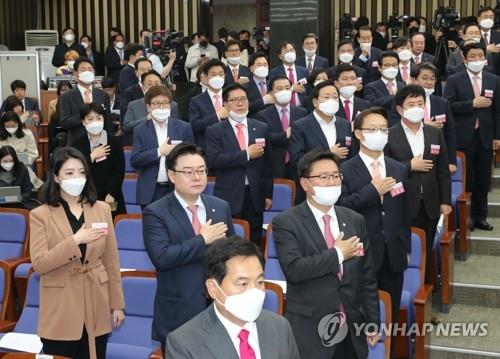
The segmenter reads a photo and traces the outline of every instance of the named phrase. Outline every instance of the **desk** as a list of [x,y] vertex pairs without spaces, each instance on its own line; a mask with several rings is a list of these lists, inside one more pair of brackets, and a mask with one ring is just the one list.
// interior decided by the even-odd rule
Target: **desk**
[[[27,353],[15,352],[17,353],[7,353],[4,357],[3,355],[2,359],[35,359],[36,357],[36,355],[35,354]],[[70,358],[59,356],[53,356],[54,359],[70,359]],[[0,352],[0,356],[2,355]]]

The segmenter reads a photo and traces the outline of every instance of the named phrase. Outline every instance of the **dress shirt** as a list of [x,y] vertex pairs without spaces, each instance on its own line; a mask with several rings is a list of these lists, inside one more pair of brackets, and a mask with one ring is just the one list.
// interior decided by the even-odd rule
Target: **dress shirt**
[[351,98],[347,99],[341,95],[340,96],[340,106],[341,104],[342,108],[345,108],[345,103],[344,105],[345,100],[349,100],[349,104],[348,104],[350,112],[351,118],[347,118],[346,120],[350,121],[355,118],[354,109],[354,101],[355,95],[351,96]]
[[[198,196],[198,198],[195,204],[197,205],[197,214],[200,224],[203,225],[206,223],[206,210],[203,201],[201,200],[201,196]],[[192,223],[193,217],[191,210],[189,209],[189,205],[180,195],[176,190],[174,190],[174,194],[177,199],[182,207],[185,211],[189,219],[190,223]]]
[[328,123],[325,121],[314,111],[313,113],[321,128],[327,140],[328,146],[331,147],[335,145],[336,143],[337,138],[335,122],[336,120],[335,115],[332,120]]
[[286,108],[287,112],[286,112],[288,117],[289,125],[290,128],[291,124],[291,117],[290,113],[291,107],[290,109],[290,104],[285,105],[287,106],[282,106],[278,104],[275,104],[275,107],[279,115],[280,121],[281,123],[282,121],[282,109],[285,108]]
[[77,86],[81,94],[83,101],[85,101],[85,91],[90,90],[91,94],[91,98],[93,101],[92,87],[91,87],[88,89],[84,87],[79,84]]
[[[152,119],[154,126],[156,134],[159,147],[168,139],[168,120],[160,126],[156,121]],[[157,182],[162,183],[167,182],[168,180],[167,172],[166,167],[166,156],[161,155],[159,148],[158,148],[157,152],[160,159],[158,175]]]
[[[245,139],[246,148],[248,149],[249,142],[248,127],[247,119],[245,118],[243,121],[239,122],[235,121],[229,117],[228,120],[234,132],[236,139],[237,139],[238,128],[235,126],[239,123],[243,124],[244,126],[243,131]],[[248,177],[246,175],[245,178],[245,185],[249,185]],[[251,160],[250,159],[249,155],[248,150],[246,150],[247,156],[247,161]]]
[[[294,77],[295,82],[296,84],[300,80],[298,77],[295,64],[290,66],[290,65],[283,64],[283,66],[285,70],[285,75],[288,79],[289,77],[289,70],[288,70],[291,66]],[[299,93],[293,92],[292,91],[292,96],[295,96],[295,101],[296,106],[300,106],[301,104],[299,97]],[[292,87],[294,84],[294,83],[292,83]]]
[[[211,90],[208,88],[206,88],[206,92],[207,90],[215,110],[216,99],[213,97],[216,95],[218,95],[221,102],[222,107],[223,106],[222,91],[223,90],[220,90],[216,93]],[[203,89],[203,86],[202,87]]]
[[478,77],[477,81],[479,86],[479,89],[482,90],[482,71],[479,73],[477,75],[468,70],[467,71],[467,72],[471,81],[471,87],[474,82],[474,79],[472,79],[476,76]]
[[416,134],[403,122],[401,122],[405,134],[412,151],[413,156],[418,156],[423,155],[425,146],[423,128],[423,121],[421,124]]
[[360,151],[359,153],[360,157],[367,168],[369,172],[373,176],[372,171],[373,173],[373,168],[372,164],[374,161],[378,161],[379,162],[379,166],[381,177],[382,178],[386,178],[386,171],[384,155],[383,153],[375,160],[369,156]]

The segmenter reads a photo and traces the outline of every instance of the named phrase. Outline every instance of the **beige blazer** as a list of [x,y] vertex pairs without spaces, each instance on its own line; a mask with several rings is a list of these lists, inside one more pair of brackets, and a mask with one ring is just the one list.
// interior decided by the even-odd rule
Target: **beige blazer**
[[108,234],[88,244],[84,264],[80,263],[81,253],[73,238],[73,233],[65,212],[62,206],[57,207],[43,205],[30,212],[30,254],[34,270],[40,274],[40,305],[38,327],[38,335],[43,338],[55,340],[77,340],[81,339],[84,323],[88,333],[91,358],[96,359],[94,338],[112,331],[111,310],[125,308],[122,287],[118,254],[112,218],[109,205],[99,201],[92,206],[83,204],[85,227],[91,227],[92,223],[108,223]]

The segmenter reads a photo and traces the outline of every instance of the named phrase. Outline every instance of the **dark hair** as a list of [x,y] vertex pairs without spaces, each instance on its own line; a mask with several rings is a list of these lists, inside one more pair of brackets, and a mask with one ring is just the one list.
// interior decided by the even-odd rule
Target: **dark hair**
[[306,153],[299,161],[297,166],[298,174],[299,178],[306,178],[310,176],[314,163],[315,163],[321,160],[330,160],[334,162],[340,170],[340,162],[337,156],[330,151],[331,150],[327,150],[320,148],[316,148]]
[[91,65],[94,70],[95,70],[95,68],[94,64],[91,60],[86,57],[79,57],[79,58],[75,60],[75,62],[73,66],[75,72],[78,71],[79,66],[83,63],[87,63]]
[[227,38],[228,34],[228,30],[226,28],[222,27],[223,28],[219,28],[217,32],[219,38],[225,38],[223,39]]
[[[326,73],[328,79],[331,79],[331,74],[329,70],[325,68],[316,68],[318,69],[313,69],[313,70],[307,79],[307,82],[310,84],[314,84],[315,81],[319,74],[324,73]],[[286,78],[288,78],[287,76]]]
[[143,33],[146,32],[151,32],[151,30],[147,28],[144,28],[140,30],[139,37],[142,37]]
[[[21,173],[23,166],[23,165],[19,160],[16,151],[13,147],[9,145],[5,145],[5,146],[0,147],[0,160],[9,155],[11,155],[12,156],[14,165],[12,170],[13,174],[17,176]],[[0,171],[4,171],[4,169],[0,167]]]
[[141,75],[141,83],[145,83],[144,82],[147,76],[153,75],[157,76],[160,80],[162,80],[161,75],[157,72],[154,70],[152,69],[146,72]]
[[135,63],[134,66],[136,71],[138,70],[139,66],[140,63],[143,62],[148,62],[152,67],[152,63],[148,58],[142,57],[143,58],[139,58]]
[[194,40],[197,35],[199,38],[200,34],[197,32],[193,33],[191,36],[191,40]]
[[206,162],[203,150],[199,147],[193,144],[187,143],[181,143],[173,148],[172,150],[166,158],[167,168],[171,170],[175,170],[176,165],[177,167],[177,162],[180,157],[187,155],[198,155],[203,158],[205,162]]
[[425,20],[423,21],[427,22],[427,18],[423,16],[418,16],[417,19],[420,20]]
[[57,92],[58,98],[61,94],[61,92],[64,87],[66,87],[70,89],[74,88],[73,87],[70,81],[60,81],[57,86]]
[[383,61],[384,58],[391,57],[396,58],[398,63],[398,65],[400,61],[397,52],[390,50],[386,50],[388,51],[383,51],[380,55],[378,59],[378,62],[379,68],[382,67]]
[[337,46],[337,50],[341,49],[339,48],[347,44],[350,44],[353,48],[354,50],[354,45],[352,41],[349,39],[344,39],[339,42],[338,42]]
[[237,32],[235,31],[229,31],[228,36],[234,39],[239,39],[239,36]]
[[320,91],[325,87],[330,86],[332,86],[337,90],[335,86],[334,81],[331,79],[322,82],[315,86],[312,92],[312,98],[314,99],[318,99]]
[[245,34],[249,35],[249,36],[251,35],[249,31],[245,29],[241,30],[238,34],[238,35]]
[[222,98],[225,103],[228,99],[230,93],[234,91],[239,89],[244,91],[248,98],[248,93],[246,87],[238,83],[232,83],[223,89]]
[[494,15],[496,14],[495,10],[492,8],[488,6],[484,6],[480,8],[479,9],[477,13],[477,17],[481,16],[484,12],[490,11],[494,13]]
[[91,41],[93,46],[93,40],[91,36],[87,34],[85,34],[81,36],[80,39],[80,43],[82,40],[82,39],[86,38]]
[[352,65],[348,64],[339,64],[336,68],[336,70],[334,78],[335,81],[339,81],[338,80],[340,76],[343,72],[354,72],[356,75],[357,78],[357,74],[355,69]]
[[306,34],[302,37],[302,44],[304,43],[305,39],[310,38],[314,38],[317,45],[319,40],[317,35],[313,33],[308,33]]
[[92,178],[89,167],[84,157],[78,149],[71,147],[60,147],[55,150],[50,159],[49,169],[47,178],[41,190],[41,199],[42,203],[57,207],[60,205],[61,201],[60,185],[55,182],[55,177],[59,172],[64,163],[68,160],[73,158],[81,161],[83,165],[86,177],[86,183],[81,194],[80,193],[79,203],[84,201],[92,205],[97,201],[97,193]]
[[439,75],[437,67],[431,63],[427,62],[423,62],[413,67],[411,71],[411,77],[416,78],[419,76],[422,70],[429,70],[433,72],[436,79],[436,81]]
[[269,60],[267,55],[265,53],[261,52],[255,52],[254,54],[250,56],[248,65],[249,67],[254,65],[255,61],[259,58],[260,58],[264,57],[269,65]]
[[105,109],[104,109],[103,105],[95,102],[91,102],[93,103],[88,103],[81,106],[80,111],[80,119],[83,121],[85,117],[91,113],[91,112],[95,112],[100,115],[104,117],[105,117],[106,113]]
[[287,80],[290,84],[291,85],[292,85],[288,77],[287,77],[283,75],[284,76],[280,76],[273,78],[270,82],[270,89],[272,90],[276,81],[283,80]]
[[117,34],[110,37],[110,42],[111,44],[114,43],[119,36],[124,38],[125,41],[125,39],[124,35],[121,32]]
[[14,80],[10,85],[11,90],[13,93],[16,89],[21,88],[25,90],[26,90],[26,83],[24,81],[20,80]]
[[21,106],[23,109],[24,111],[24,106],[21,100],[20,100],[14,95],[9,95],[5,100],[4,105],[4,109],[6,112],[9,111],[13,111],[14,108],[18,106]]
[[115,26],[116,27],[111,27],[109,30],[109,32],[113,31],[119,33],[117,34],[122,34],[122,32],[120,28]]
[[359,38],[361,30],[362,31],[370,31],[373,37],[373,31],[370,26],[366,25],[365,25],[363,26],[362,26],[358,29],[357,36]]
[[413,32],[410,36],[410,42],[412,42],[414,37],[418,35],[420,35],[424,37],[424,41],[425,39],[425,35],[427,35],[423,32],[416,31],[418,32]]
[[65,32],[69,30],[73,31],[73,32],[76,36],[76,32],[74,28],[72,27],[68,27],[64,28],[61,34],[64,35]]
[[385,26],[386,28],[387,24],[385,22],[381,21],[377,22],[375,25],[376,27],[381,26]]
[[101,80],[101,86],[103,89],[116,87],[116,83],[114,79],[110,77],[106,77]]
[[17,123],[18,127],[18,128],[14,135],[18,138],[22,138],[26,135],[25,134],[23,130],[23,125],[18,115],[18,114],[13,111],[6,111],[0,119],[0,140],[4,141],[5,140],[11,136],[7,131],[5,127],[5,123],[12,121]]
[[294,43],[290,41],[285,41],[280,43],[278,49],[279,49],[278,54],[282,54],[281,53],[282,50],[287,48],[288,45],[291,45],[296,51],[296,47]]
[[211,59],[206,62],[205,63],[203,66],[203,73],[207,75],[208,75],[209,70],[213,67],[217,67],[216,66],[223,68],[225,71],[226,67],[225,64],[218,59],[216,57],[215,59]]
[[236,45],[239,47],[239,48],[241,52],[242,47],[240,41],[235,40],[231,39],[227,41],[225,45],[225,51],[226,53],[229,49],[229,47]]
[[215,279],[218,283],[222,283],[227,273],[227,267],[226,263],[231,259],[238,256],[247,257],[257,257],[264,271],[264,259],[258,247],[253,243],[238,236],[234,235],[230,237],[218,240],[208,247],[205,257],[205,261],[206,277]]
[[425,102],[426,98],[426,94],[425,91],[422,86],[418,85],[415,85],[411,84],[413,85],[408,85],[398,90],[395,96],[395,105],[397,106],[401,106],[402,108],[403,103],[408,97],[413,98],[422,97]]
[[485,56],[486,54],[486,50],[484,46],[482,44],[478,43],[471,43],[464,46],[463,47],[462,51],[464,58],[466,58],[469,52],[474,49],[481,49],[483,52]]
[[153,98],[159,96],[163,95],[168,97],[170,102],[172,101],[172,94],[168,87],[163,85],[160,85],[156,86],[152,86],[146,93],[144,97],[144,100],[146,104],[150,105]]
[[131,56],[136,54],[137,52],[141,51],[142,54],[143,48],[141,45],[134,43],[128,43],[124,50],[124,59],[125,61],[129,61]]
[[481,33],[481,28],[479,24],[475,22],[471,22],[471,23],[466,24],[463,29],[463,33],[465,36],[465,34],[470,27],[474,27],[478,28],[478,29]]
[[407,37],[403,36],[404,37],[399,37],[399,38],[393,41],[393,44],[392,49],[394,50],[407,45],[410,41]]
[[410,23],[415,22],[417,22],[418,25],[420,25],[420,20],[415,17],[411,16],[412,17],[408,17],[406,21],[406,27],[409,27]]
[[388,126],[389,125],[388,116],[387,110],[385,108],[381,107],[371,107],[369,108],[364,110],[356,116],[353,122],[353,126],[354,130],[363,128],[363,124],[364,120],[368,115],[375,114],[383,116],[386,120]]

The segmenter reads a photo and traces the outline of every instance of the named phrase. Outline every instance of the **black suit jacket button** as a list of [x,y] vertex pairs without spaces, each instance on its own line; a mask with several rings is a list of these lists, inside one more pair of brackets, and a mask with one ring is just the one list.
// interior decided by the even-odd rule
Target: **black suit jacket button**
[[383,210],[381,213],[382,216],[385,216],[386,214]]

